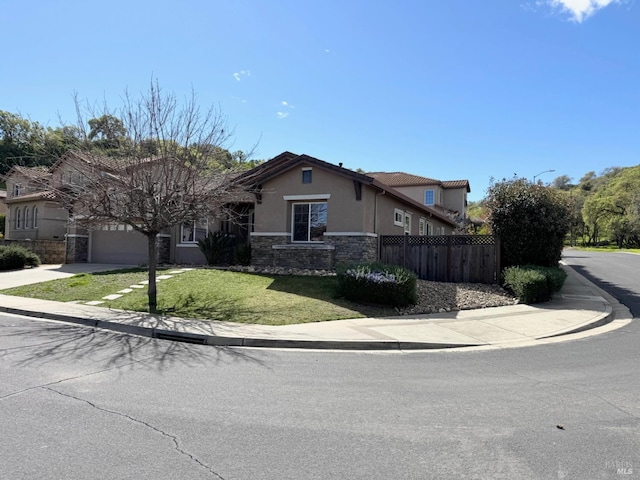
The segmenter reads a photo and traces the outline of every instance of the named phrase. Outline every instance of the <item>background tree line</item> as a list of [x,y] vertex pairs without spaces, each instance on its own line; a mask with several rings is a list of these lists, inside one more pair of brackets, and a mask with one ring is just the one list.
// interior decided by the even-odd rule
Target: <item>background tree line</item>
[[[621,248],[640,248],[640,165],[632,167],[610,167],[603,170],[599,175],[592,171],[588,172],[576,183],[572,183],[572,179],[566,175],[559,176],[547,186],[561,195],[569,207],[570,223],[567,242],[573,245],[593,246],[613,244]],[[469,202],[467,214],[470,220],[466,229],[472,233],[491,234],[491,213],[489,202],[490,198],[485,198],[479,201]]]
[[[127,149],[136,148],[150,157],[157,155],[167,150],[160,145],[160,140],[132,138],[122,119],[110,114],[102,112],[93,118],[89,118],[85,125],[63,125],[52,128],[30,120],[19,114],[0,110],[0,175],[4,175],[15,165],[28,167],[37,166],[50,166],[66,152],[74,150],[89,151],[97,155],[117,156]],[[207,152],[209,168],[224,170],[247,170],[263,162],[263,160],[249,159],[248,154],[240,150],[233,152],[216,145],[203,146],[191,145],[192,151]]]

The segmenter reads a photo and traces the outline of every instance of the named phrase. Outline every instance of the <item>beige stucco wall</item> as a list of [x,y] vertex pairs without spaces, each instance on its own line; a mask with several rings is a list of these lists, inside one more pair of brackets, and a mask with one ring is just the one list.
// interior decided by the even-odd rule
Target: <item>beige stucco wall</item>
[[419,235],[419,222],[420,218],[424,218],[434,226],[434,235],[436,227],[443,227],[445,235],[451,233],[452,228],[440,220],[436,217],[432,217],[427,213],[420,210],[412,206],[409,206],[387,194],[379,194],[377,197],[377,222],[376,232],[380,235],[400,235],[404,234],[404,226],[399,226],[394,223],[396,209],[402,210],[403,214],[409,213],[411,216],[411,235]]
[[[291,218],[292,204],[299,201],[288,201],[283,199],[283,195],[331,195],[327,201],[327,232],[363,232],[372,230],[365,230],[365,199],[357,201],[352,180],[315,166],[312,170],[312,184],[302,184],[302,169],[309,166],[302,165],[292,169],[275,178],[268,181],[263,186],[262,203],[255,204],[255,220],[254,231],[258,233],[291,232]],[[310,199],[301,202],[316,200]]]
[[426,190],[434,190],[435,205],[439,205],[442,201],[442,188],[437,185],[424,185],[420,186],[416,186],[394,187],[394,189],[421,204],[424,205],[425,193]]
[[[9,205],[5,227],[5,237],[9,239],[56,240],[64,240],[66,231],[68,215],[66,210],[58,207],[57,203],[44,201],[40,200],[27,202],[13,203]],[[15,228],[15,218],[17,207],[23,212],[26,207],[29,211],[31,216],[31,228],[24,228],[24,212],[22,215],[22,228],[18,229]],[[37,228],[33,228],[33,207],[38,206],[38,217]]]
[[425,191],[430,189],[434,189],[435,204],[446,208],[453,211],[457,211],[461,213],[465,211],[466,192],[466,188],[442,188],[436,185],[429,185],[425,186],[419,186],[397,187],[395,189],[400,192],[418,202],[424,205]]
[[466,188],[449,188],[443,190],[443,205],[450,210],[457,211],[461,214],[466,212]]
[[[263,184],[262,202],[255,205],[255,233],[260,234],[290,233],[292,204],[299,200],[284,200],[283,195],[331,195],[327,201],[327,234],[338,233],[375,233],[385,235],[400,235],[404,233],[404,226],[395,226],[394,221],[394,212],[396,208],[411,214],[411,234],[419,235],[419,218],[424,217],[436,227],[444,227],[446,233],[452,232],[450,227],[437,218],[430,218],[428,214],[372,187],[362,185],[362,199],[357,201],[352,180],[318,167],[313,167],[312,184],[302,184],[302,170],[308,166],[301,165]],[[424,187],[418,187],[421,192],[419,196],[423,196]],[[315,201],[311,199],[299,201]]]

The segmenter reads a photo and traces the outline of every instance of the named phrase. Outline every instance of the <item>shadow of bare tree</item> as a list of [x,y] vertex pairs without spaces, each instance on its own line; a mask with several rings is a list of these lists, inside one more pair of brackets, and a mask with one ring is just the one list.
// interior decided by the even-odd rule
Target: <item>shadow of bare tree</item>
[[252,362],[267,368],[263,360],[268,353],[264,351],[256,352],[236,348],[189,344],[115,332],[88,327],[25,319],[19,325],[3,328],[0,337],[19,337],[21,345],[0,349],[0,358],[8,359],[15,354],[19,354],[20,359],[15,361],[15,366],[36,366],[61,360],[96,363],[108,368],[131,366],[135,365],[161,371],[176,364],[187,365],[216,365],[237,362]]

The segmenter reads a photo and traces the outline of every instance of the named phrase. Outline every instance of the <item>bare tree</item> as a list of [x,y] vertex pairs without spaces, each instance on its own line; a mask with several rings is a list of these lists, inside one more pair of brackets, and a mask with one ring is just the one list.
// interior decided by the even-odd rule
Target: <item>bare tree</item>
[[[215,107],[201,113],[194,93],[181,104],[173,94],[164,94],[157,83],[152,81],[149,90],[137,98],[125,93],[122,107],[114,116],[121,120],[124,131],[117,146],[106,152],[97,150],[86,140],[82,149],[68,152],[64,157],[54,190],[69,208],[71,221],[80,227],[89,228],[112,223],[125,224],[148,238],[148,300],[150,313],[157,310],[156,270],[157,266],[157,239],[158,235],[184,223],[208,219],[220,214],[228,204],[238,200],[243,196],[243,190],[234,182],[235,172],[216,168],[218,164],[210,162],[229,137],[225,118]],[[83,104],[75,100],[79,114],[78,128],[86,134],[85,110]],[[101,116],[114,114],[106,108],[99,112]],[[88,113],[96,118],[94,109]]]

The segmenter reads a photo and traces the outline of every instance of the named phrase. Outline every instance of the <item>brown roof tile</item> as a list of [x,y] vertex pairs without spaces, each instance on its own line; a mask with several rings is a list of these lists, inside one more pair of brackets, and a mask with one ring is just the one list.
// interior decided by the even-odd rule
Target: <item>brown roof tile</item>
[[365,174],[389,186],[395,187],[406,186],[440,184],[441,182],[435,179],[410,174],[403,172],[373,172]]

